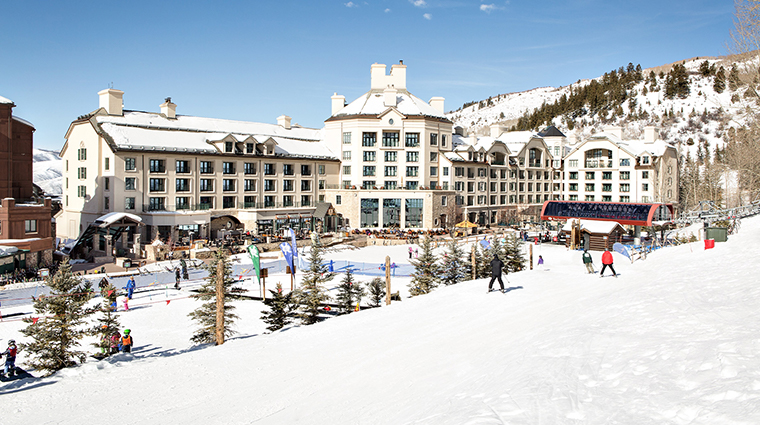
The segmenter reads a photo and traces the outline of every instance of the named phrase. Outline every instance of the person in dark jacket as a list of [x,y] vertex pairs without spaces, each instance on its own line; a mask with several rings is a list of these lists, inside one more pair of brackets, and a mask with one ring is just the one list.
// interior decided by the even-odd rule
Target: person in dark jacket
[[582,259],[587,271],[587,273],[591,274],[595,273],[593,265],[593,260],[591,254],[586,250],[585,249],[583,255]]
[[176,267],[175,270],[175,283],[174,288],[178,290],[180,289],[181,272],[179,267]]
[[14,340],[9,340],[8,347],[4,352],[0,353],[0,356],[5,355],[6,357],[5,365],[1,375],[5,376],[6,374],[9,376],[13,376],[16,372],[15,362],[17,353],[18,350]]
[[488,288],[488,292],[491,292],[494,281],[498,279],[499,284],[502,292],[505,290],[503,282],[501,276],[504,263],[499,259],[497,255],[495,254],[493,259],[490,263],[492,270],[492,277]]

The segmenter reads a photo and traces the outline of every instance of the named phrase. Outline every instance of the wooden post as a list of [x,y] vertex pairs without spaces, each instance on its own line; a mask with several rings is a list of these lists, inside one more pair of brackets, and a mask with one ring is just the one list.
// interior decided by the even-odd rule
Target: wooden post
[[216,345],[222,345],[224,342],[224,268],[225,264],[220,257],[217,257],[216,284],[216,325],[215,330],[216,338]]
[[533,270],[533,244],[529,245],[529,256],[530,270]]
[[475,251],[477,244],[473,244],[471,248],[471,255],[472,275],[472,280],[475,280],[477,275],[476,271],[476,260]]
[[389,256],[386,256],[385,267],[386,290],[386,305],[391,305],[391,275],[390,271],[391,267],[390,268],[391,262]]

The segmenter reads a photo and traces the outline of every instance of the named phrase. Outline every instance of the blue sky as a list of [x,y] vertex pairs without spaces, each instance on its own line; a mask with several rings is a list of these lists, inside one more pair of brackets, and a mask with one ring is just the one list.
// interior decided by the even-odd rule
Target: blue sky
[[725,55],[733,23],[733,2],[729,0],[537,0],[481,1],[432,0],[272,1],[203,1],[163,2],[135,0],[124,2],[5,0],[1,8],[0,27],[4,31],[0,48],[0,95],[15,101],[14,114],[35,124],[35,148],[60,150],[70,121],[98,108],[97,92],[110,86],[124,91],[125,109],[157,111],[164,98],[171,96],[180,114],[275,123],[277,116],[285,114],[301,125],[319,128],[330,114],[330,96],[336,91],[351,101],[369,89],[369,66],[375,62],[390,65],[403,59],[407,67],[407,86],[412,93],[426,100],[434,96],[446,97],[446,110],[456,109],[465,102],[537,87],[566,85],[583,78],[592,78],[631,62],[647,68],[697,56]]

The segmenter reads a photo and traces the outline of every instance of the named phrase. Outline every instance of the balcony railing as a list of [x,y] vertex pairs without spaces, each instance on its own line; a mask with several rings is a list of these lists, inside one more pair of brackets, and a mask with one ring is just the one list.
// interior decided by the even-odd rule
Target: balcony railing
[[586,160],[585,163],[585,168],[612,168],[612,160]]

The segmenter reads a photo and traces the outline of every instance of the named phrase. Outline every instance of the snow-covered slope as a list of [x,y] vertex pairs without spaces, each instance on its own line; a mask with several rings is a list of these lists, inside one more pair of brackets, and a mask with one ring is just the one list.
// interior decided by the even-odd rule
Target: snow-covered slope
[[[218,347],[192,347],[188,341],[194,327],[186,315],[198,304],[176,291],[140,293],[129,312],[119,315],[123,326],[131,328],[137,345],[133,355],[121,354],[101,362],[92,360],[48,378],[0,384],[1,423],[72,424],[102,423],[104,415],[118,418],[117,423],[255,424],[538,424],[633,424],[760,423],[760,357],[756,356],[760,346],[760,287],[751,266],[760,253],[760,218],[745,219],[740,233],[706,251],[701,242],[661,250],[634,264],[614,253],[619,278],[585,274],[580,252],[567,251],[562,246],[534,245],[534,256],[543,255],[547,268],[509,275],[509,293],[486,293],[487,280],[466,282],[384,307],[333,318],[313,326],[295,327],[265,335],[258,301],[237,302],[239,336]],[[406,261],[405,246],[337,252],[333,258]],[[20,339],[21,322],[0,322],[1,337]],[[406,283],[403,279],[394,279],[395,289]],[[594,253],[595,264],[600,264],[600,253]]]
[[62,195],[62,161],[57,152],[38,149],[33,149],[33,179],[34,183],[41,187],[47,194],[54,195]]

